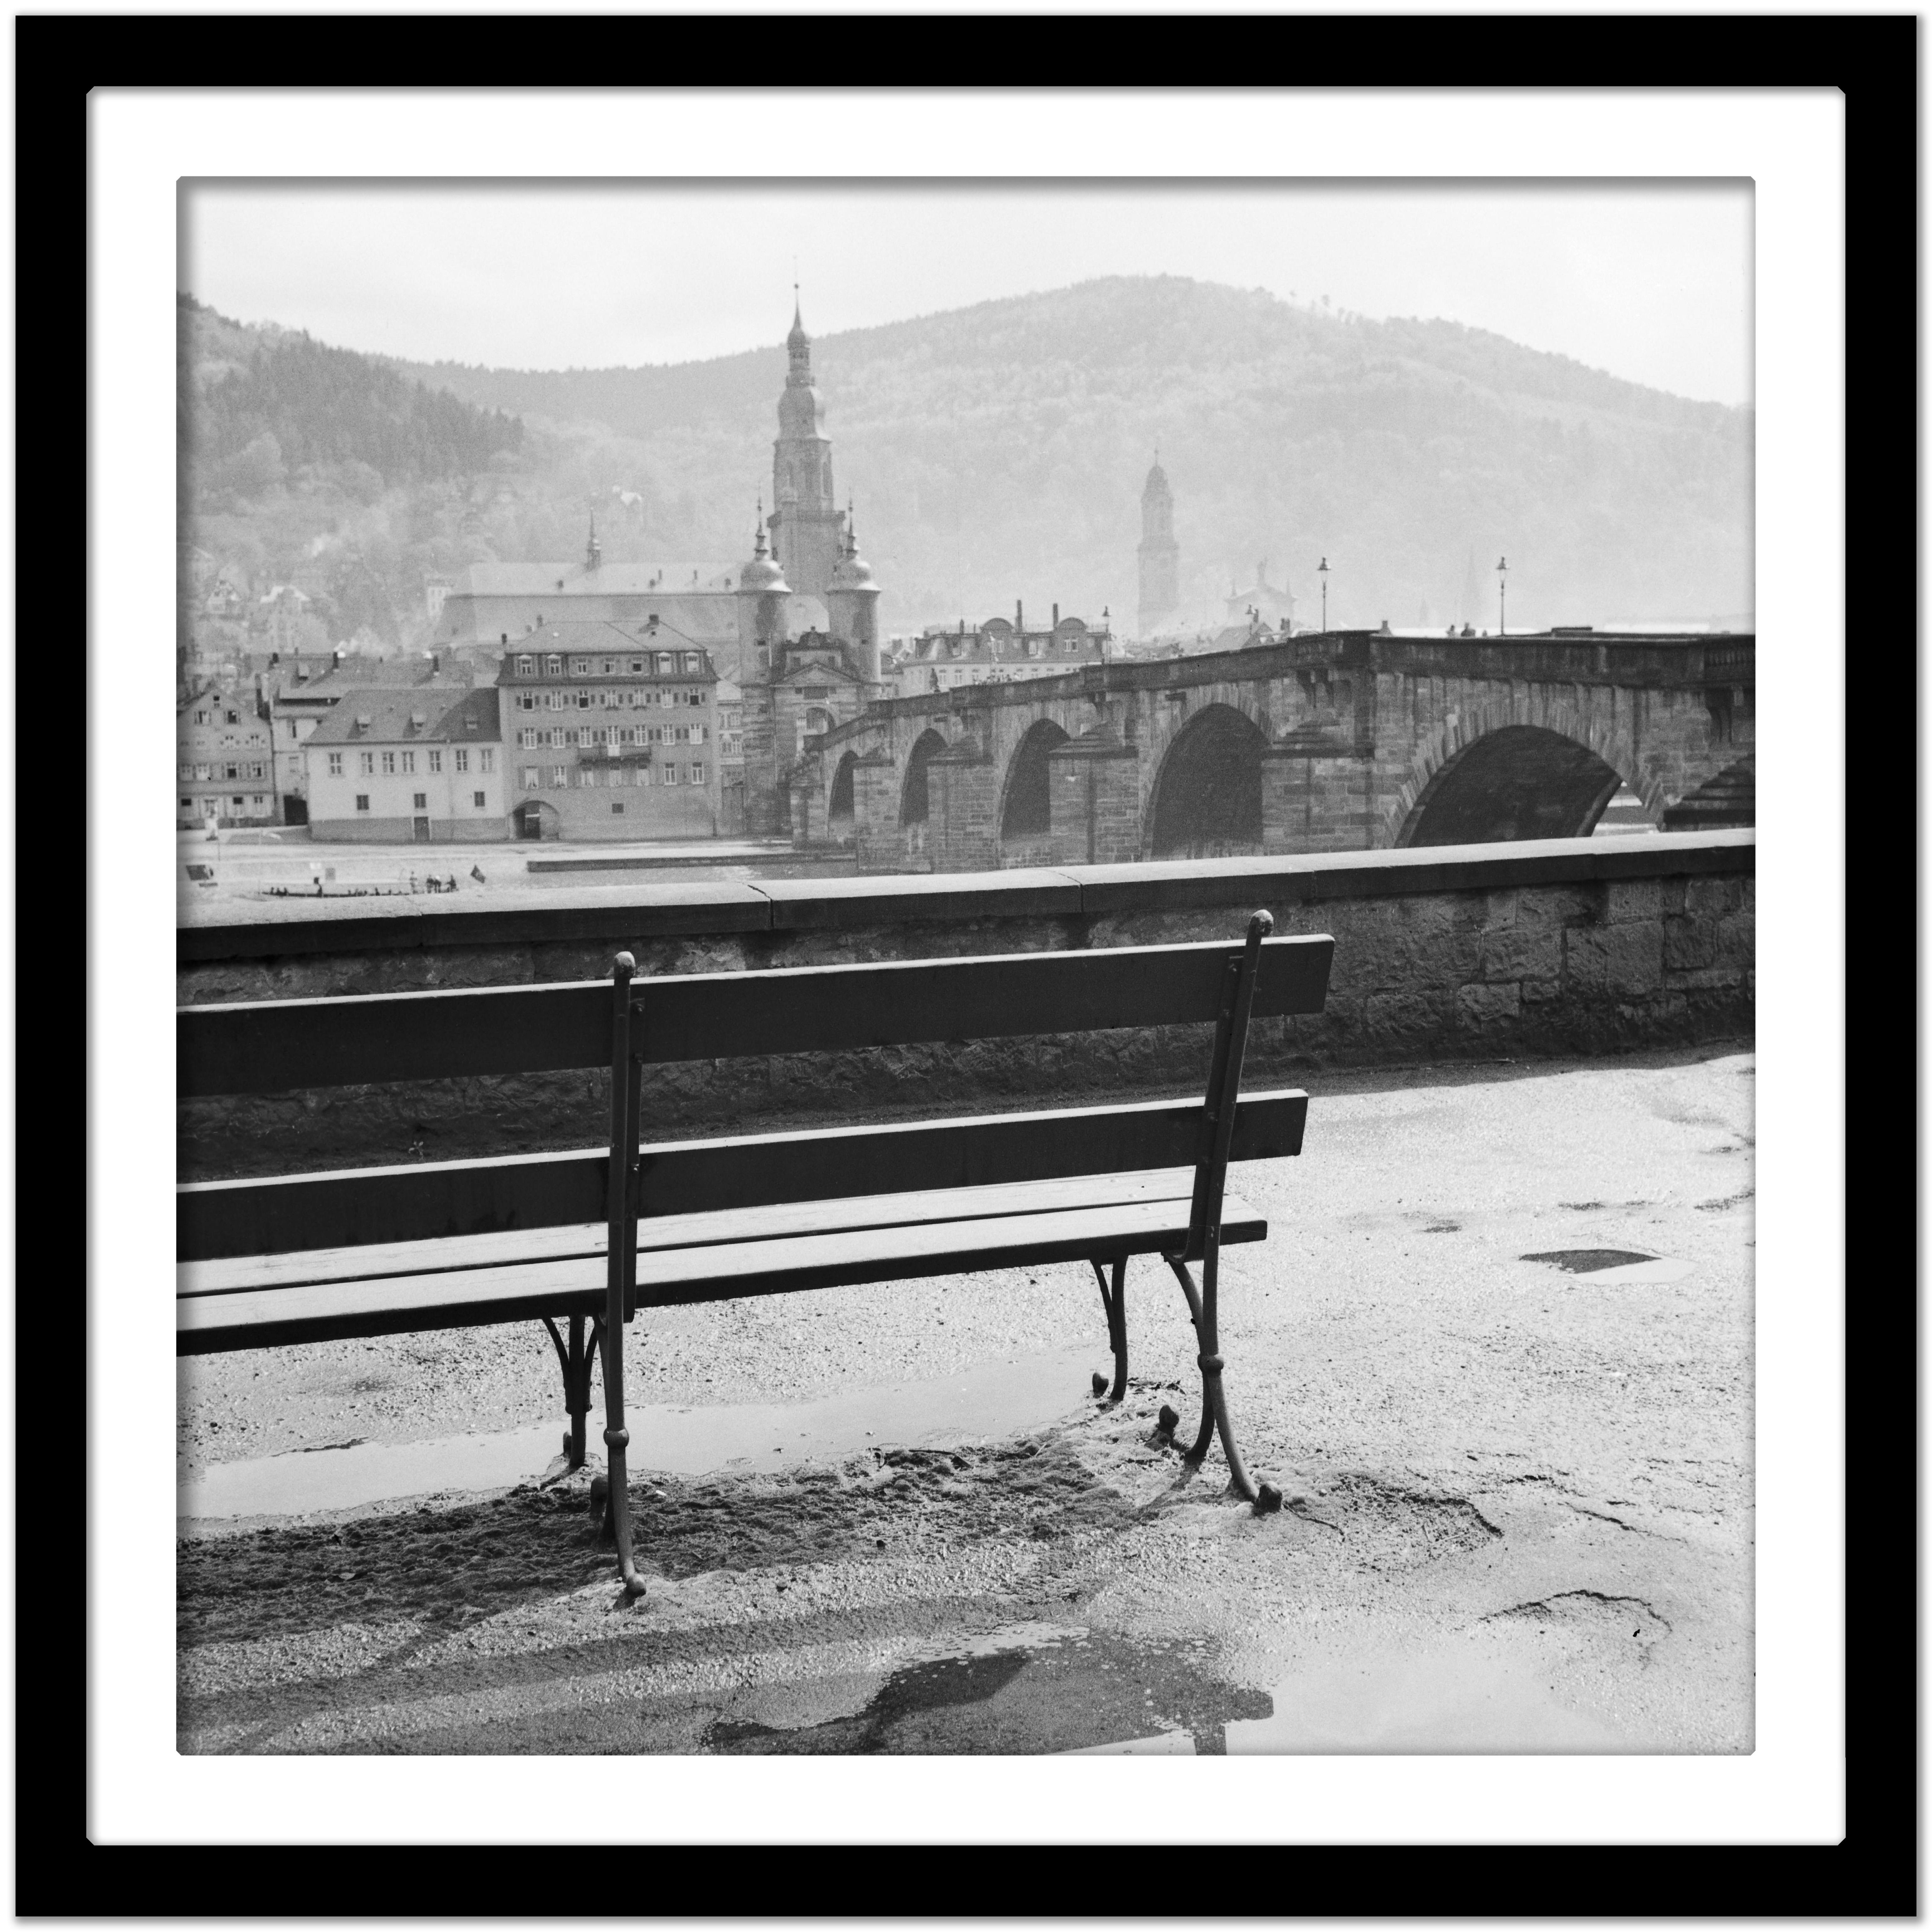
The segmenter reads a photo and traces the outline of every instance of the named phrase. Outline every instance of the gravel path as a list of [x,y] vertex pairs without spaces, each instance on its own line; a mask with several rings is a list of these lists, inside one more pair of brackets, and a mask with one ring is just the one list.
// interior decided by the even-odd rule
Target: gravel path
[[[964,1428],[943,1445],[636,1482],[646,1598],[620,1608],[581,1478],[486,1494],[400,1499],[325,1516],[190,1528],[179,1545],[179,1744],[184,1751],[924,1750],[1486,1749],[1740,1752],[1751,1749],[1752,1059],[1733,1051],[1628,1061],[1314,1075],[1306,1154],[1234,1169],[1232,1190],[1268,1213],[1271,1238],[1224,1260],[1222,1342],[1238,1429],[1250,1464],[1289,1492],[1289,1509],[1261,1518],[1224,1495],[1219,1452],[1191,1484],[1155,1421],[1162,1402],[1197,1414],[1192,1335],[1177,1292],[1138,1263],[1128,1290],[1136,1380],[1118,1408],[1071,1386],[1059,1414],[1022,1432]],[[627,1349],[634,1401],[698,1405],[819,1401],[858,1385],[908,1385],[1084,1342],[1105,1366],[1104,1330],[1090,1275],[1061,1268],[645,1315]],[[534,1327],[202,1358],[182,1364],[180,1454],[186,1468],[362,1437],[397,1442],[544,1423],[555,1408],[548,1340]],[[1576,1273],[1524,1256],[1590,1250],[1657,1256],[1686,1264],[1674,1280]]]

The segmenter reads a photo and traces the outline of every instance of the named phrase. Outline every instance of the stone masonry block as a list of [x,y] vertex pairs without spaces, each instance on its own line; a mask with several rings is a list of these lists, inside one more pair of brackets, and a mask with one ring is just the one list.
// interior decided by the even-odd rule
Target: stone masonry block
[[1484,895],[1484,922],[1486,928],[1509,927],[1516,923],[1520,895],[1516,890],[1510,889],[1489,892]]
[[1364,1031],[1377,1047],[1397,1050],[1424,1047],[1436,1040],[1449,1028],[1451,1014],[1451,996],[1447,992],[1426,993],[1389,993],[1371,994],[1364,1004]]
[[1717,922],[1714,932],[1717,962],[1742,970],[1754,966],[1755,956],[1754,920],[1749,915],[1741,914],[1726,917]]
[[1618,924],[1659,919],[1662,912],[1659,880],[1653,878],[1609,881],[1607,884],[1606,916],[1610,923]]
[[1556,932],[1516,928],[1506,928],[1482,934],[1480,952],[1480,978],[1486,982],[1520,981],[1526,979],[1556,980],[1561,974],[1562,958],[1562,935]]
[[1521,1009],[1521,994],[1517,985],[1467,984],[1457,989],[1456,1016],[1459,1024],[1466,1028],[1481,1028],[1516,1017]]
[[1664,983],[1670,988],[1706,989],[1742,987],[1747,976],[1735,966],[1712,964],[1681,969],[1666,968]]
[[1656,990],[1662,985],[1663,937],[1660,924],[1632,924],[1571,928],[1564,936],[1566,982],[1571,988],[1643,994]]
[[1732,882],[1720,876],[1700,875],[1684,880],[1684,911],[1688,914],[1705,919],[1716,919],[1730,909],[1730,896],[1726,889]]
[[1685,917],[1666,920],[1664,924],[1664,962],[1666,969],[1676,970],[1701,968],[1712,964],[1716,956],[1716,923],[1710,919]]
[[1597,894],[1590,887],[1561,886],[1524,888],[1520,892],[1515,923],[1520,927],[1532,926],[1546,930],[1560,930],[1583,923],[1594,923],[1600,916]]

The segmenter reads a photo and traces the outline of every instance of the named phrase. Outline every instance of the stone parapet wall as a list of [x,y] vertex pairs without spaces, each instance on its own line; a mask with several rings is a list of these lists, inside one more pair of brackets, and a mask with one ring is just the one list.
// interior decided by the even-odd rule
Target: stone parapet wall
[[[1754,1024],[1754,833],[1688,835],[898,878],[640,887],[634,898],[560,892],[540,904],[462,911],[391,910],[326,918],[292,901],[274,920],[182,931],[177,995],[184,1004],[601,978],[618,950],[630,950],[644,975],[1238,938],[1252,908],[1272,910],[1278,933],[1328,932],[1336,943],[1328,1011],[1318,1019],[1258,1022],[1250,1048],[1248,1082],[1315,1084],[1323,1066],[1613,1053],[1748,1036]],[[646,1136],[658,1139],[850,1120],[857,1114],[930,1114],[1184,1090],[1204,1077],[1208,1029],[1180,1028],[652,1067],[646,1084]],[[181,1108],[180,1171],[184,1179],[595,1144],[604,1132],[604,1076],[591,1072],[439,1082],[188,1103]]]

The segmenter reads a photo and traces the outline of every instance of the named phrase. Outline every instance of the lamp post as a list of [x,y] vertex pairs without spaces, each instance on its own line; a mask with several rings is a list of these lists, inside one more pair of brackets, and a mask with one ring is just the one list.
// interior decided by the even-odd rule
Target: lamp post
[[1325,634],[1328,629],[1326,609],[1328,589],[1326,578],[1330,569],[1324,555],[1318,567],[1318,574],[1321,580],[1322,610],[1322,632]]
[[1508,568],[1506,559],[1500,556],[1498,565],[1499,604],[1499,635],[1506,634],[1506,574]]

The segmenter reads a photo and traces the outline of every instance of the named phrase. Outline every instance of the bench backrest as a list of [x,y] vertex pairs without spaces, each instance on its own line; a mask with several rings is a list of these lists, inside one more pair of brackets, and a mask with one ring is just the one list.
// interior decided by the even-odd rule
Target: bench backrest
[[[632,1054],[648,1064],[1216,1022],[1220,1016],[1229,943],[1210,943],[648,977],[632,982]],[[182,1098],[608,1066],[611,1055],[612,985],[602,981],[188,1006],[177,1010],[177,1091]],[[1334,940],[1320,935],[1266,940],[1261,946],[1252,1012],[1256,1017],[1319,1014],[1324,1006]]]
[[[1244,946],[1226,942],[647,978],[615,988],[608,982],[238,1004],[178,1010],[178,1090],[183,1097],[611,1066],[614,1012],[622,1012],[632,1076],[612,1142],[637,1147],[638,1085],[644,1064],[1218,1022],[1214,1077],[1240,1064],[1228,994],[1244,953],[1255,1016],[1320,1013],[1334,946],[1327,935],[1262,940]],[[666,1144],[640,1148],[629,1213],[649,1216],[1178,1166],[1197,1166],[1197,1221],[1220,1210],[1208,1167],[1299,1152],[1306,1107],[1299,1091],[1258,1094],[1226,1107],[1210,1081],[1207,1100],[1164,1101]],[[577,1224],[603,1219],[612,1202],[609,1148],[190,1185],[178,1189],[178,1259],[184,1262]]]

